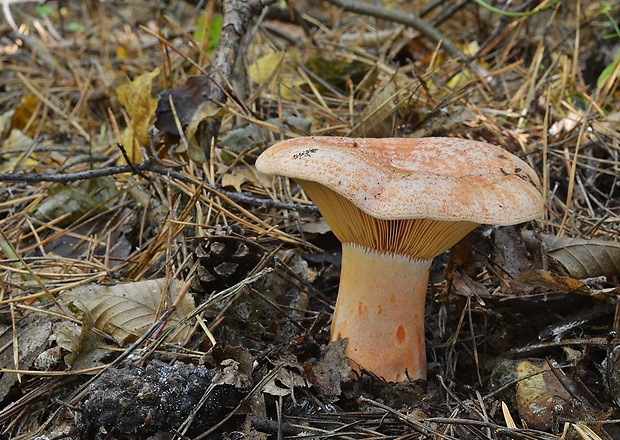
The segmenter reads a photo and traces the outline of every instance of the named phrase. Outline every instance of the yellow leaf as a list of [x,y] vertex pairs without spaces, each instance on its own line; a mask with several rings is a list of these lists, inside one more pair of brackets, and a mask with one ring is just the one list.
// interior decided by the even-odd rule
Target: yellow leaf
[[23,131],[26,127],[25,135],[32,137],[35,135],[37,128],[37,124],[33,124],[31,120],[32,117],[35,112],[40,101],[35,95],[28,94],[23,97],[12,118],[9,130],[16,129]]
[[289,50],[284,52],[277,52],[260,57],[248,67],[248,74],[253,81],[261,86],[265,85],[271,93],[280,93],[283,99],[292,99],[294,90],[298,90],[305,82],[298,74],[297,69],[301,62],[301,56],[299,52],[295,50]]
[[122,141],[130,159],[134,162],[138,162],[142,161],[141,148],[149,144],[148,128],[149,128],[157,107],[157,99],[151,97],[153,79],[160,73],[159,67],[151,72],[144,73],[128,83],[119,86],[117,93],[119,101],[124,107],[127,113],[130,125],[124,132],[122,136]]
[[236,167],[231,170],[222,176],[222,180],[221,183],[223,187],[232,186],[239,192],[241,192],[241,185],[246,182],[251,182],[260,184],[265,187],[270,187],[272,183],[272,177],[250,170],[248,167],[243,166],[239,167]]
[[116,59],[121,60],[125,60],[129,58],[129,55],[126,48],[122,46],[117,46],[115,49],[115,55]]
[[[21,150],[26,151],[32,146],[35,141],[31,138],[27,136],[18,129],[13,129],[8,137],[0,146],[0,150]],[[30,168],[28,167],[36,166],[39,162],[30,154],[24,161],[21,155],[13,157],[0,165],[0,172],[13,172],[15,164],[19,163],[21,167]]]

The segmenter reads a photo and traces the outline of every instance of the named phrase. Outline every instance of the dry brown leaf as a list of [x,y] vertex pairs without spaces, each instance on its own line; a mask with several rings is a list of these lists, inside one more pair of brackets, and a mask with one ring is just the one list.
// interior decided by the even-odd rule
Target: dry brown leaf
[[[162,295],[166,295],[165,304],[170,305],[176,300],[183,287],[183,283],[176,280],[171,280],[167,293],[163,291],[166,284],[166,279],[153,280],[106,286],[91,284],[76,288],[62,294],[62,299],[68,303],[75,301],[75,305],[80,308],[84,307],[92,316],[94,323],[94,327],[109,335],[122,345],[133,341],[142,335],[158,318],[156,314]],[[175,325],[186,315],[194,310],[194,300],[187,292],[171,315],[165,328]],[[181,342],[189,335],[192,326],[182,325],[170,337],[171,342]]]
[[[620,243],[616,242],[592,239],[592,240],[578,238],[560,237],[552,235],[542,235],[542,240],[548,254],[563,265],[571,276],[579,279],[602,276],[611,277],[620,275]],[[529,230],[522,234],[528,246],[537,247],[536,237]]]
[[294,388],[306,388],[310,386],[303,373],[303,369],[299,363],[291,357],[282,361],[283,365],[270,380],[265,383],[262,392],[277,396],[286,396],[290,395],[294,398],[295,395]]
[[241,371],[242,367],[240,369],[240,363],[233,359],[226,359],[220,363],[221,370],[212,378],[212,384],[217,385],[230,385],[241,391],[249,391],[252,387],[252,381],[248,374]]
[[287,368],[282,368],[277,372],[275,376],[264,385],[263,392],[276,396],[295,396],[294,389],[297,388],[304,388],[308,387],[308,383],[302,375],[297,372]]
[[492,251],[493,260],[498,267],[511,277],[515,277],[531,269],[531,266],[526,248],[514,227],[504,227],[496,229],[493,233],[493,253]]
[[339,339],[332,342],[327,346],[321,348],[321,356],[317,363],[304,365],[304,368],[309,379],[316,388],[324,400],[331,401],[337,400],[341,393],[341,383],[349,381],[352,370],[344,353],[345,345],[345,340]]
[[178,124],[180,123],[180,128],[187,127],[197,109],[205,100],[204,96],[208,94],[210,81],[208,76],[204,75],[191,77],[183,84],[165,91],[161,94],[156,112],[156,117],[155,126],[162,132],[176,136],[180,135]]
[[537,269],[525,272],[514,278],[510,283],[510,288],[513,293],[524,295],[528,295],[534,292],[547,293],[568,293],[579,292],[588,293],[588,288],[583,283],[571,277],[561,276],[546,270]]
[[[0,150],[20,150],[25,151],[31,147],[35,142],[33,139],[23,133],[18,129],[12,129],[6,139],[0,145]],[[5,161],[0,164],[0,172],[13,172],[17,163],[22,167],[34,167],[40,164],[38,161],[29,154],[28,157],[24,159],[20,156],[12,156],[9,160]]]

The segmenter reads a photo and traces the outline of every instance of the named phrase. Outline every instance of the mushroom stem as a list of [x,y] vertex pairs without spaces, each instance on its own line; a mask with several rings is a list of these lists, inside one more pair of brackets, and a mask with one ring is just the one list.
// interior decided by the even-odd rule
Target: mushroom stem
[[426,360],[424,330],[424,306],[431,260],[419,260],[403,255],[377,252],[355,244],[345,243],[343,247],[342,266],[339,291],[331,329],[331,340],[348,338],[345,353],[356,367],[362,367],[389,381],[400,381],[409,379],[426,379]]

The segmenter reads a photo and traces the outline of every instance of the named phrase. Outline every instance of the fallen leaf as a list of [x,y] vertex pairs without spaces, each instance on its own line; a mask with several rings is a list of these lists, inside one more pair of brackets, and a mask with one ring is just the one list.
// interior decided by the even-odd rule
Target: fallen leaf
[[263,387],[262,392],[277,396],[291,396],[294,400],[294,390],[296,387],[301,388],[306,388],[310,386],[303,373],[302,367],[298,364],[296,360],[287,359],[282,361],[283,366],[276,373]]
[[516,398],[519,414],[529,427],[536,429],[547,430],[553,426],[553,422],[559,418],[568,419],[581,419],[583,415],[578,408],[582,404],[566,390],[555,374],[563,376],[564,380],[570,380],[560,368],[552,371],[547,361],[521,360],[516,364],[516,376],[519,381],[516,388]]
[[[171,280],[167,293],[163,291],[165,284],[165,279],[152,280],[106,286],[95,284],[90,284],[76,288],[61,294],[62,299],[68,303],[74,302],[77,307],[92,315],[94,327],[110,336],[122,346],[139,338],[158,318],[156,314],[161,298],[165,296],[165,304],[170,305],[176,300],[183,287],[183,283],[176,280]],[[174,312],[170,315],[165,330],[179,323],[183,318],[194,310],[194,301],[190,294],[186,293]],[[190,334],[192,327],[186,322],[171,334],[169,339],[172,343],[182,341]]]
[[92,331],[94,325],[93,318],[89,311],[82,305],[81,308],[70,303],[69,309],[81,318],[81,326],[69,321],[62,321],[55,323],[53,331],[58,346],[69,352],[64,357],[65,364],[74,369],[80,370],[100,366],[104,363],[100,361],[110,352],[104,348],[109,346],[101,337]]
[[240,391],[249,391],[252,387],[252,381],[248,374],[243,373],[240,368],[240,363],[232,359],[226,359],[220,363],[221,370],[216,373],[212,380],[213,385],[229,385],[233,386]]
[[36,135],[37,128],[37,124],[33,124],[31,119],[37,110],[40,102],[36,96],[28,94],[23,97],[14,114],[11,120],[11,124],[9,130],[17,129],[22,131],[26,130],[24,134],[31,138]]
[[35,213],[35,217],[42,221],[50,221],[67,214],[72,214],[61,224],[67,224],[87,215],[90,216],[102,212],[109,207],[113,205],[119,194],[116,186],[116,182],[114,178],[110,176],[81,181],[75,184],[69,185],[58,184],[50,187],[47,198],[39,205]]
[[142,161],[141,148],[149,145],[149,136],[148,131],[157,106],[157,99],[151,97],[153,81],[156,76],[159,75],[160,70],[157,68],[151,72],[147,72],[139,76],[132,81],[118,87],[117,94],[118,100],[124,107],[126,111],[131,125],[125,129],[122,135],[122,141],[130,159],[133,163]]
[[[31,148],[35,141],[18,129],[12,129],[9,135],[5,140],[0,147],[0,150],[10,150],[25,151]],[[16,164],[19,164],[20,168],[34,167],[41,164],[30,154],[24,161],[22,155],[15,154],[8,160],[0,165],[0,171],[5,172],[14,172]]]
[[[200,163],[204,163],[206,160],[206,156],[204,151],[200,146],[198,141],[195,136],[197,130],[200,124],[206,121],[220,118],[227,113],[227,108],[218,106],[210,101],[203,101],[198,107],[192,115],[184,134],[188,144],[187,153],[189,158],[195,162]],[[179,149],[178,152],[183,152],[183,149]]]
[[[304,233],[309,234],[320,235],[329,233],[332,230],[322,216],[309,222],[305,222],[301,224],[301,229]],[[271,187],[272,183],[270,182],[267,187]]]
[[222,176],[221,183],[223,187],[233,186],[238,192],[241,192],[241,185],[247,182],[251,182],[266,188],[272,187],[272,176],[269,176],[250,169],[246,166],[239,166],[231,169]]
[[321,348],[321,355],[319,360],[313,364],[307,364],[304,368],[308,377],[312,384],[323,398],[329,401],[335,401],[341,393],[341,382],[349,382],[352,371],[347,358],[344,353],[346,342],[344,339],[339,339],[326,346]]
[[469,275],[459,272],[455,272],[453,275],[452,280],[455,291],[456,294],[461,295],[465,297],[469,297],[474,296],[478,298],[478,301],[484,304],[484,302],[481,297],[488,295],[488,290],[483,284],[476,281],[472,279]]
[[[186,127],[192,119],[192,117],[196,111],[205,101],[204,97],[208,95],[209,76],[204,75],[189,77],[186,82],[180,86],[166,90],[161,95],[157,105],[155,126],[162,132],[176,136],[180,135],[178,128],[177,120],[181,128]],[[174,106],[174,112],[172,109],[171,100]]]
[[492,255],[494,263],[501,268],[501,270],[511,277],[515,277],[531,269],[528,252],[525,246],[521,241],[514,227],[504,227],[496,229],[493,233],[493,248]]
[[282,368],[277,372],[275,376],[264,385],[263,390],[265,393],[277,396],[294,396],[294,388],[299,387],[307,388],[308,384],[304,377],[297,372],[287,368]]
[[329,58],[325,57],[325,51],[314,51],[305,63],[305,67],[322,80],[322,82],[317,81],[313,81],[316,88],[322,93],[330,91],[324,84],[328,84],[341,91],[347,91],[349,83],[356,88],[360,88],[360,82],[365,81],[362,87],[366,85],[369,86],[374,79],[374,75],[369,75],[374,66],[368,63],[356,60],[351,61],[338,58]]
[[261,86],[265,86],[271,92],[275,94],[280,94],[283,99],[292,99],[294,91],[298,91],[305,82],[298,74],[297,69],[301,62],[301,55],[299,51],[291,49],[283,52],[276,52],[260,57],[248,66],[248,74],[252,81]]
[[410,98],[410,96],[399,96],[398,89],[391,77],[386,83],[379,86],[378,91],[374,93],[363,110],[358,123],[351,132],[351,136],[376,137],[388,137],[393,133],[394,115]]
[[[541,238],[548,254],[563,265],[571,276],[579,279],[602,276],[609,278],[620,275],[620,243],[602,240],[561,237],[543,234]],[[536,249],[539,243],[531,231],[524,231],[522,235],[527,246]]]
[[558,275],[546,270],[537,269],[525,272],[519,275],[510,282],[511,291],[520,295],[528,295],[534,293],[578,293],[580,292],[587,293],[588,289],[585,285],[578,280],[570,277]]

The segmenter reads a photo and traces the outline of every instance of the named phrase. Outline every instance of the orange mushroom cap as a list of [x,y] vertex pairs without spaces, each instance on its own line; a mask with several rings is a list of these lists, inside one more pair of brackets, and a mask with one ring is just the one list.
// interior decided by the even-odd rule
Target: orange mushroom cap
[[301,137],[280,142],[267,149],[256,161],[257,170],[266,174],[277,174],[320,184],[341,195],[367,214],[379,219],[400,219],[423,218],[447,221],[467,220],[481,224],[507,225],[521,223],[541,216],[543,211],[542,198],[537,188],[540,184],[538,177],[528,164],[500,147],[487,143],[456,138],[378,138],[357,139],[338,137]]

